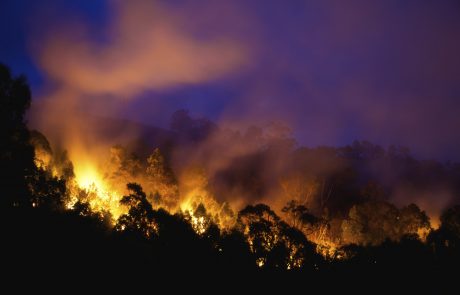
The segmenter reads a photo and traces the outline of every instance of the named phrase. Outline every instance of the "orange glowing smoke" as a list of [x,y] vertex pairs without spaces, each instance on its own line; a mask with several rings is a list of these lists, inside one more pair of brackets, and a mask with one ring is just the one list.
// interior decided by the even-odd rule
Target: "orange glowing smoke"
[[[48,28],[47,35],[36,45],[39,53],[39,63],[41,68],[52,82],[48,92],[40,100],[40,104],[36,109],[32,124],[47,135],[54,147],[67,151],[70,161],[74,164],[75,182],[74,193],[67,207],[71,207],[83,196],[95,212],[109,212],[115,221],[125,211],[118,203],[128,182],[140,182],[145,189],[167,190],[167,187],[152,186],[151,181],[131,175],[126,179],[114,181],[104,173],[109,159],[104,158],[111,146],[134,136],[137,130],[126,130],[114,138],[109,138],[97,130],[98,124],[94,118],[98,116],[117,117],[118,110],[147,90],[170,89],[179,85],[202,83],[227,75],[243,64],[247,57],[246,49],[238,42],[221,34],[208,36],[204,38],[198,37],[188,24],[190,19],[156,1],[121,1],[109,2],[112,11],[111,18],[105,28],[97,28],[98,32],[104,35],[105,43],[97,42],[91,37],[96,28],[91,28],[80,22]],[[196,197],[194,192],[187,190],[184,202],[189,202]],[[201,191],[199,196],[202,200],[211,198]],[[206,26],[213,25],[202,23]],[[173,192],[175,188],[168,190]]]
[[146,1],[118,1],[113,3],[114,16],[104,32],[106,38],[111,40],[103,45],[92,40],[87,28],[81,23],[52,31],[41,48],[41,66],[53,80],[82,94],[99,95],[114,95],[120,98],[132,99],[137,94],[150,89],[170,88],[181,84],[200,83],[215,79],[231,72],[245,61],[246,52],[242,45],[221,35],[205,39],[196,37],[187,28],[187,19],[178,15],[162,6],[158,2]]

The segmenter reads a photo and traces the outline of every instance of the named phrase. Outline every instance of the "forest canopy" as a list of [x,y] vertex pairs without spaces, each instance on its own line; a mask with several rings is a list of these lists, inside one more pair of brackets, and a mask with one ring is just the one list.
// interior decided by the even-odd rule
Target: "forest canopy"
[[[288,128],[278,121],[263,127],[251,126],[245,130],[228,130],[207,119],[191,117],[187,111],[179,110],[172,115],[170,134],[156,145],[148,146],[148,141],[126,145],[122,142],[102,150],[96,160],[70,154],[60,146],[52,143],[40,131],[30,130],[26,123],[25,114],[31,103],[31,94],[24,76],[14,77],[6,66],[0,64],[0,160],[1,214],[6,227],[4,240],[8,248],[9,266],[48,263],[71,268],[82,262],[101,261],[108,270],[112,264],[155,270],[189,268],[252,271],[338,272],[352,270],[388,270],[399,264],[402,270],[410,269],[415,272],[441,272],[459,266],[460,208],[458,204],[460,193],[460,164],[421,160],[413,157],[407,148],[395,146],[385,148],[366,141],[356,141],[344,147],[322,147],[310,148],[297,145]],[[447,189],[453,197],[438,211],[436,194]],[[63,266],[61,259],[63,253],[72,253]],[[28,246],[36,247],[36,254],[29,251]],[[419,198],[428,192],[435,197]]]

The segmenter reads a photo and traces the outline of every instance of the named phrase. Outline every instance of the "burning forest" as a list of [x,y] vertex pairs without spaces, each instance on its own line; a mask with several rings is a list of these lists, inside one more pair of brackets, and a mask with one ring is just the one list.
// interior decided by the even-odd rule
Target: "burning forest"
[[[437,145],[425,146],[426,138],[414,129],[415,153],[397,141],[400,131],[391,124],[385,130],[385,108],[370,107],[361,118],[362,132],[377,141],[349,140],[342,144],[330,142],[330,138],[339,136],[338,109],[345,113],[343,122],[353,121],[347,130],[356,129],[352,110],[359,101],[350,99],[345,106],[338,103],[320,119],[313,113],[293,115],[305,105],[294,102],[292,91],[321,95],[325,101],[334,95],[309,84],[302,89],[291,75],[304,75],[281,50],[279,60],[267,71],[266,62],[273,56],[262,37],[263,23],[245,3],[221,4],[163,3],[159,1],[108,1],[104,23],[97,26],[81,20],[44,23],[44,30],[33,34],[33,58],[46,84],[33,93],[25,76],[16,75],[7,65],[0,64],[0,126],[1,212],[7,249],[3,254],[11,274],[27,269],[37,274],[46,263],[68,275],[84,265],[86,274],[108,275],[120,270],[129,270],[147,276],[167,271],[193,274],[232,273],[241,280],[246,275],[297,279],[301,282],[311,277],[340,277],[351,274],[400,276],[409,273],[433,279],[443,278],[460,264],[460,163],[420,157],[421,151],[436,150]],[[200,102],[184,103],[175,95],[206,96],[215,93],[238,100],[219,112],[215,111],[220,102],[204,103],[211,113],[190,110]],[[281,93],[286,94],[285,112],[270,100]],[[413,117],[399,121],[402,130],[419,119]],[[312,145],[305,143],[305,135],[325,140]],[[338,92],[358,94],[352,85]],[[226,11],[219,20],[210,11]],[[377,136],[368,130],[382,130],[381,138]],[[319,85],[330,82],[311,78]],[[255,62],[265,54],[263,65]],[[216,85],[202,91],[203,84]],[[279,86],[288,81],[289,89]]]
[[[357,142],[345,147],[295,148],[294,139],[283,133],[276,134],[272,129],[287,131],[276,124],[263,128],[252,126],[244,132],[221,129],[211,121],[191,118],[186,111],[180,110],[172,115],[173,136],[162,150],[158,147],[153,148],[151,153],[141,156],[121,145],[115,145],[94,155],[78,150],[54,152],[45,136],[35,130],[30,135],[35,152],[34,162],[37,169],[51,179],[62,183],[62,194],[58,198],[63,210],[75,211],[82,216],[93,215],[106,222],[108,227],[121,232],[129,228],[144,232],[148,239],[159,230],[154,217],[136,220],[135,214],[164,210],[187,221],[197,235],[202,236],[213,226],[224,234],[236,230],[244,235],[252,252],[269,252],[280,242],[292,252],[288,255],[294,257],[298,250],[293,241],[282,241],[283,230],[293,231],[304,238],[306,243],[314,245],[315,253],[322,255],[324,259],[345,259],[347,254],[342,248],[349,244],[378,246],[387,241],[398,242],[409,236],[424,243],[430,233],[438,228],[440,212],[433,211],[436,205],[421,208],[414,202],[399,207],[391,202],[392,195],[398,192],[402,186],[415,186],[422,190],[435,192],[445,179],[432,178],[431,164],[415,160],[405,149],[392,147],[387,150],[367,142]],[[407,164],[396,183],[384,183],[385,172],[379,168],[385,165],[392,170]],[[255,250],[254,240],[259,233],[252,233],[252,226],[267,226],[259,241],[261,249]],[[287,269],[303,267],[306,256],[285,264]],[[459,168],[437,165],[454,178]],[[411,179],[413,173],[419,172],[428,169],[420,179]],[[256,264],[262,267],[267,257],[259,257]],[[37,207],[47,199],[33,201],[32,206]],[[376,164],[379,169],[363,174],[359,171],[372,169]],[[195,133],[202,135],[198,138],[188,138]],[[217,153],[209,149],[218,149]]]
[[[388,244],[417,243],[422,247],[430,247],[440,242],[437,235],[458,218],[457,206],[443,212],[435,209],[456,199],[438,200],[442,205],[425,203],[431,200],[417,195],[422,192],[435,194],[450,186],[453,190],[459,174],[458,166],[417,160],[405,148],[397,147],[383,148],[365,141],[356,141],[351,145],[337,148],[331,147],[306,148],[297,146],[287,127],[279,122],[260,127],[252,126],[243,131],[223,128],[205,118],[191,118],[188,111],[180,110],[171,115],[171,130],[156,147],[144,148],[148,144],[131,138],[122,145],[106,146],[94,143],[97,149],[83,149],[78,137],[68,148],[53,146],[40,131],[29,131],[21,119],[16,124],[23,127],[24,141],[11,143],[20,144],[29,150],[28,174],[24,175],[24,195],[18,195],[4,205],[26,209],[57,212],[95,221],[115,236],[137,237],[149,244],[168,236],[168,222],[174,220],[198,240],[205,240],[215,255],[235,251],[226,239],[240,239],[241,251],[247,251],[247,267],[287,270],[320,270],[355,259],[361,254],[349,246],[368,247],[380,247]],[[412,192],[415,203],[395,204],[391,201],[403,188]],[[11,77],[5,66],[6,87],[22,87],[21,93],[28,93],[27,87],[20,78]],[[94,133],[80,139],[89,145],[97,136],[99,126],[94,124]],[[386,179],[390,170],[393,175],[397,169],[399,174],[395,179]],[[97,119],[85,118],[86,123]],[[17,94],[8,92],[6,98]]]

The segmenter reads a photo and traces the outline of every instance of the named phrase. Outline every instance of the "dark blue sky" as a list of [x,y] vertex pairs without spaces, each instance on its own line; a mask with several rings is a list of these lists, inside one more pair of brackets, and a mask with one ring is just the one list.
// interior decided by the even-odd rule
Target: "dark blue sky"
[[[78,65],[59,68],[44,61],[38,48],[54,40],[71,39],[75,31],[67,30],[69,36],[57,35],[57,31],[75,24],[85,27],[85,33],[74,44],[85,44],[104,58],[113,54],[115,64],[127,65],[138,79],[126,88],[95,89],[84,81],[71,86],[91,92],[92,97],[131,97],[111,102],[117,106],[116,115],[152,124],[166,126],[169,115],[178,108],[188,108],[195,114],[238,125],[281,118],[291,125],[300,143],[310,145],[350,143],[353,139],[365,139],[382,144],[399,144],[408,146],[420,156],[459,160],[460,134],[457,129],[460,123],[460,1],[382,1],[271,1],[263,0],[241,1],[159,1],[161,11],[150,17],[162,19],[157,22],[137,22],[137,10],[131,8],[137,0],[121,5],[121,1],[3,0],[0,4],[0,61],[10,66],[14,73],[25,73],[29,80],[36,100],[44,99],[53,85],[70,83],[61,76],[71,77],[69,70],[80,69]],[[130,51],[141,45],[146,33],[135,33],[131,31],[155,30],[156,26],[165,27],[170,24],[174,27],[172,33],[159,34],[172,44],[185,44],[186,50],[173,50],[170,56],[165,53],[171,46],[152,51],[151,59],[180,55],[189,61],[180,72],[158,63],[166,80],[151,79],[144,66],[131,62],[128,53],[144,51]],[[48,50],[46,56],[59,65],[79,57],[78,52],[66,55],[58,50]],[[112,85],[117,66],[111,72],[96,71],[99,76],[107,76],[107,85]],[[238,62],[230,55],[235,50],[244,53],[244,59]],[[210,71],[205,75],[192,69],[196,65]],[[213,58],[220,56],[230,62],[222,65]],[[139,91],[133,91],[131,87],[140,84]],[[195,54],[188,56],[188,45]],[[203,75],[196,80],[189,75]],[[145,63],[148,54],[140,60]]]

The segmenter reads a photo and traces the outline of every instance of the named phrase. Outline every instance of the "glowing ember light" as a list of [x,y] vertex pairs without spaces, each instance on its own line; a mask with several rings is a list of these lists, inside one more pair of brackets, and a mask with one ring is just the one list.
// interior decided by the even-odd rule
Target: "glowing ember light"
[[201,235],[205,233],[207,229],[206,226],[206,221],[204,217],[198,217],[192,216],[192,225],[196,232]]
[[260,258],[256,259],[256,265],[261,268],[265,265],[265,258]]
[[66,208],[70,210],[71,210],[75,209],[75,205],[78,201],[78,197],[74,195],[73,194],[65,205]]
[[190,200],[187,200],[180,205],[180,207],[183,213],[186,213],[190,215],[190,222],[192,226],[192,227],[197,234],[202,235],[207,231],[210,221],[204,216],[196,216],[195,213],[196,208],[195,208],[191,205]]

